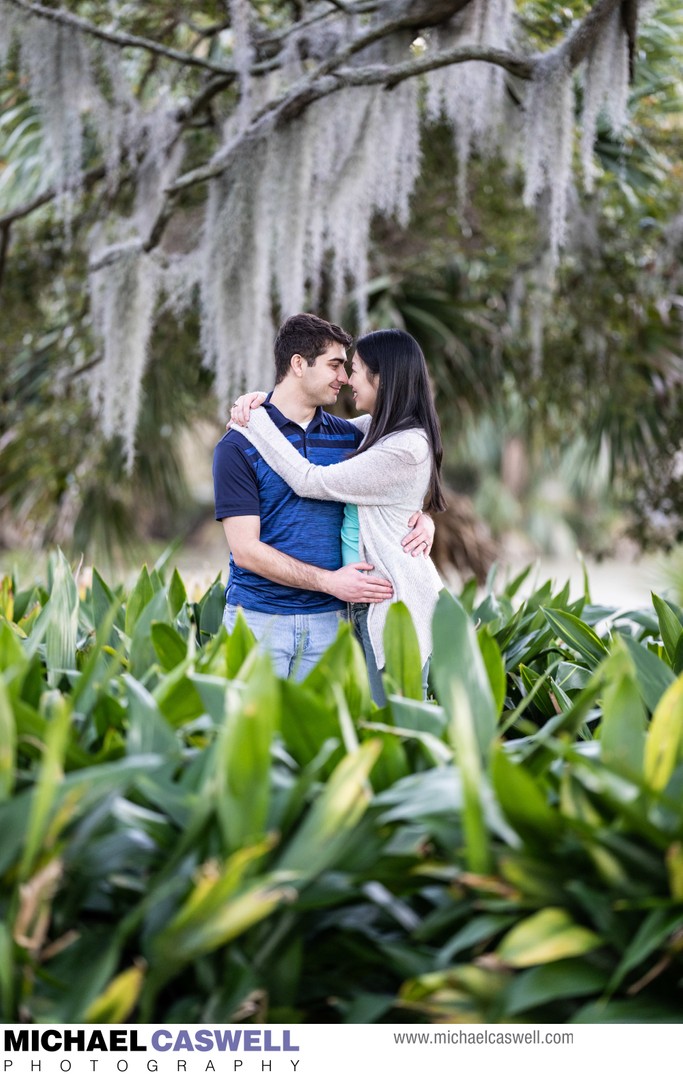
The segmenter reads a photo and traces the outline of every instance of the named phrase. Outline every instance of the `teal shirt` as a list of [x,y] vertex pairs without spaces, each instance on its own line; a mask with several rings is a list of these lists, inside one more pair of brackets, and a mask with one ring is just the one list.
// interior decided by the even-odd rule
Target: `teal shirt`
[[346,504],[344,508],[343,522],[341,532],[342,554],[342,562],[344,566],[360,562],[360,543],[358,509],[356,504]]

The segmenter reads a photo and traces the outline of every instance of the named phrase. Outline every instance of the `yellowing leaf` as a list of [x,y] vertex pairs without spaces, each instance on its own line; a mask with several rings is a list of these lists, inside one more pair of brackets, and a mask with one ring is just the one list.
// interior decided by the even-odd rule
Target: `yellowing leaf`
[[683,746],[683,676],[680,676],[663,694],[654,712],[646,740],[644,759],[644,774],[647,782],[651,788],[658,791],[665,788],[675,768]]
[[683,901],[683,844],[680,842],[676,842],[669,847],[666,854],[666,862],[669,878],[669,884],[672,898],[677,901]]
[[122,972],[111,981],[106,988],[88,1007],[83,1017],[84,1021],[88,1023],[107,1024],[117,1024],[126,1021],[132,1012],[137,1002],[144,979],[144,967],[137,965]]
[[580,955],[602,945],[600,937],[586,928],[577,925],[566,910],[559,908],[545,908],[514,927],[503,939],[496,952],[505,963],[513,967],[528,967]]

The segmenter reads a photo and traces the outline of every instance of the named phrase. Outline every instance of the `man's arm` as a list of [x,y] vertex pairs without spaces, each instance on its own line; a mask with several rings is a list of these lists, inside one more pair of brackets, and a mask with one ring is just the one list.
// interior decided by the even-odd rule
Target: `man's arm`
[[367,575],[373,566],[365,562],[344,566],[335,572],[304,563],[260,541],[260,520],[258,516],[233,516],[222,519],[224,530],[235,564],[276,583],[330,594],[343,601],[358,602],[378,602],[391,599],[393,592],[392,584],[386,579]]

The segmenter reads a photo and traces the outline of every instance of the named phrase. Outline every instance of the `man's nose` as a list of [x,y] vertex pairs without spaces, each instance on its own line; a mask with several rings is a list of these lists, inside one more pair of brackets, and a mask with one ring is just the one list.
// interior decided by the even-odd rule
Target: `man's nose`
[[342,366],[338,369],[337,380],[344,384],[349,383],[349,378],[345,368]]

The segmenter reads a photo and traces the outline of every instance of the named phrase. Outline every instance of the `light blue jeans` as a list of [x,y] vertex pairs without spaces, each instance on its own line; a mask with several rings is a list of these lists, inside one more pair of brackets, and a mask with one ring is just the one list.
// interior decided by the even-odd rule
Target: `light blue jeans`
[[345,609],[319,613],[286,615],[265,613],[226,604],[222,621],[230,633],[233,629],[239,608],[247,623],[260,645],[271,657],[276,675],[282,678],[291,678],[298,681],[303,680],[318,662],[324,653],[335,640],[340,622],[346,619]]
[[[368,603],[350,603],[349,608],[349,618],[354,629],[356,635],[362,645],[368,670],[368,676],[372,697],[376,704],[382,708],[386,703],[386,696],[382,680],[383,669],[378,669],[368,629]],[[426,701],[428,690],[428,678],[430,662],[429,657],[422,669],[422,683],[423,697]]]

